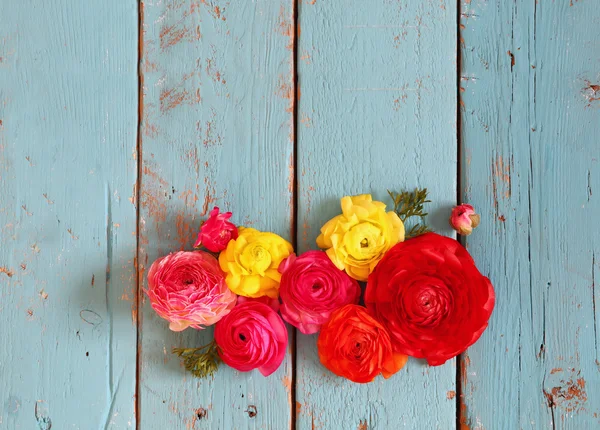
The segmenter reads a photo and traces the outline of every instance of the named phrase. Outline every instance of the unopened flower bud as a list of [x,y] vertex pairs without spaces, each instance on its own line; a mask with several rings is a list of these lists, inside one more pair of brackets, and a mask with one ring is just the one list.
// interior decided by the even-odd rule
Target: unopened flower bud
[[470,235],[473,229],[479,225],[480,221],[480,217],[474,210],[473,206],[466,204],[462,204],[453,208],[449,222],[453,229],[457,231],[458,234],[465,235]]

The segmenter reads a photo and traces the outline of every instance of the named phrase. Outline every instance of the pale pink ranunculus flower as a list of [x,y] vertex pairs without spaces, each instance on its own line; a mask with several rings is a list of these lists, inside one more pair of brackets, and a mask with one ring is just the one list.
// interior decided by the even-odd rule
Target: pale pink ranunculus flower
[[224,363],[233,368],[242,372],[258,369],[264,376],[268,376],[277,370],[285,357],[288,341],[288,334],[284,323],[280,316],[268,305],[255,300],[249,300],[238,305],[227,315],[215,325],[214,338],[218,348],[218,353]]
[[289,257],[280,264],[279,270],[282,274],[279,292],[282,303],[280,309],[283,319],[300,330],[303,334],[312,334],[318,332],[322,324],[326,323],[334,311],[348,304],[357,304],[359,300],[361,291],[358,282],[350,277],[347,273],[337,268],[324,251],[308,251],[297,257],[293,255]]
[[462,204],[453,208],[449,222],[453,229],[462,235],[470,235],[473,229],[479,225],[480,221],[480,216],[477,214],[472,206],[468,204]]
[[153,308],[159,316],[170,322],[169,328],[173,331],[181,331],[189,327],[201,329],[214,324],[230,312],[236,303],[237,296],[229,290],[225,282],[225,277],[215,257],[205,251],[195,251],[191,252],[182,251],[159,258],[151,265],[148,275],[148,288],[146,292]]
[[221,252],[226,248],[229,241],[237,239],[238,235],[238,230],[236,226],[228,220],[232,217],[232,212],[220,213],[220,208],[216,207],[210,212],[208,219],[202,225],[196,241],[194,247],[204,246],[208,250],[212,252]]

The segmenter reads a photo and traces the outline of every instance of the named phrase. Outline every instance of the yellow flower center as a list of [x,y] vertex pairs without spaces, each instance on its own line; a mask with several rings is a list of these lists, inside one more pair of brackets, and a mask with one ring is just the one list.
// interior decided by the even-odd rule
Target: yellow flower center
[[344,237],[344,244],[347,251],[350,256],[357,260],[366,260],[371,258],[378,253],[378,245],[381,241],[381,230],[373,224],[369,222],[363,222],[352,227]]
[[240,261],[244,268],[251,274],[255,274],[264,275],[264,272],[268,269],[271,264],[271,256],[268,250],[260,243],[257,242],[247,245],[240,256]]

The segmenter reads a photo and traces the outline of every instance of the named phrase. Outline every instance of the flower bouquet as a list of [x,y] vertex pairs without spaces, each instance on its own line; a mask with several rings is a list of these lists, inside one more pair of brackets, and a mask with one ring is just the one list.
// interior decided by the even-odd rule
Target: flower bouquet
[[[214,208],[200,228],[194,251],[180,251],[155,260],[149,271],[147,293],[154,311],[168,322],[170,330],[201,329],[215,324],[213,342],[198,348],[176,348],[173,352],[182,357],[186,369],[199,377],[211,376],[221,363],[243,372],[257,369],[265,376],[272,374],[284,360],[288,339],[287,322],[304,334],[319,333],[317,343],[319,360],[331,372],[358,383],[368,383],[379,375],[388,378],[404,366],[409,356],[426,359],[429,365],[436,366],[463,352],[479,338],[487,326],[494,306],[495,295],[491,282],[479,272],[467,250],[456,240],[431,232],[424,222],[427,189],[390,194],[394,210],[386,211],[386,204],[372,199],[371,194],[341,198],[341,213],[323,225],[316,242],[320,249],[296,255],[291,244],[276,234],[234,225],[230,220],[233,214]],[[471,205],[460,205],[453,209],[450,224],[461,234],[470,234],[480,221]],[[419,220],[407,231],[404,227],[411,218]],[[366,283],[364,294],[360,283]]]

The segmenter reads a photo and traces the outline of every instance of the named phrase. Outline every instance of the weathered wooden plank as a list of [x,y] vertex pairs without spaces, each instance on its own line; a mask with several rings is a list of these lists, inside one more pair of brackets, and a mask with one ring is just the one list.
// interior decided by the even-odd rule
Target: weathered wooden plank
[[[299,16],[300,23],[298,76],[300,89],[298,138],[299,176],[298,242],[300,251],[316,248],[315,239],[322,224],[340,211],[339,200],[343,195],[371,192],[379,199],[386,199],[386,189],[411,189],[416,186],[428,186],[432,200],[430,222],[436,230],[449,234],[447,218],[456,196],[456,5],[448,1],[327,2],[306,0],[300,3]],[[432,428],[447,429],[455,426],[455,361],[434,369],[414,359],[398,374],[386,381],[380,378],[368,385],[358,385],[336,377],[320,365],[316,349],[316,336],[297,336],[297,428],[350,429]]]
[[[214,205],[234,212],[233,222],[278,233],[289,239],[293,214],[292,74],[292,3],[288,1],[229,2],[201,0],[143,1],[143,81],[142,164],[140,238],[140,273],[146,283],[144,271],[159,256],[178,249],[191,249],[200,223]],[[212,329],[201,332],[189,329],[181,334],[172,333],[145,302],[141,326],[140,419],[141,428],[189,429],[194,428],[232,429],[237,428],[289,428],[291,421],[291,353],[277,372],[266,379],[257,372],[241,373],[223,366],[212,380],[196,380],[185,373],[178,358],[170,353],[173,347],[202,345],[212,339]]]
[[132,312],[135,295],[136,211],[129,198],[136,179],[137,67],[137,6],[135,1],[76,2],[61,0],[50,2],[0,2],[0,207],[0,319],[2,323],[0,346],[0,427],[7,429],[126,428],[135,426],[134,414],[136,327]]
[[482,225],[467,241],[467,245],[484,273],[490,277],[496,287],[497,305],[487,333],[464,357],[462,369],[461,423],[472,428],[531,428],[590,429],[600,427],[600,370],[598,351],[598,299],[594,294],[597,282],[594,278],[600,269],[600,232],[597,225],[600,203],[596,190],[600,180],[598,160],[600,153],[600,76],[598,66],[600,55],[600,14],[595,2],[474,1],[463,1],[461,10],[462,60],[461,74],[463,198],[478,208],[482,215]]

